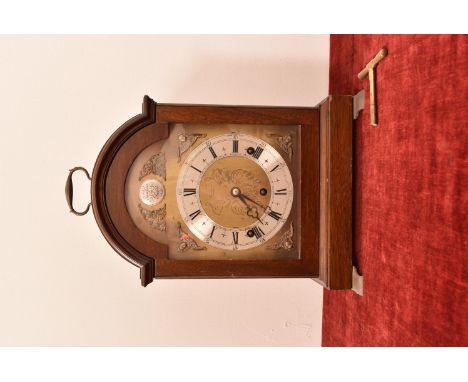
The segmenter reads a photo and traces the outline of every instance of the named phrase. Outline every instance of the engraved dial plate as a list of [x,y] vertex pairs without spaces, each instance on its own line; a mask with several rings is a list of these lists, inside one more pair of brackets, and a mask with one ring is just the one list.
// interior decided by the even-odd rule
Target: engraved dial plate
[[173,260],[240,260],[295,259],[300,257],[298,235],[300,224],[300,171],[300,125],[261,125],[174,123],[169,125],[169,135],[167,139],[151,144],[141,151],[135,159],[127,175],[125,195],[127,210],[138,229],[152,240],[168,246],[167,258]]
[[291,174],[287,165],[280,154],[271,145],[256,137],[245,134],[230,133],[217,136],[207,140],[195,148],[185,160],[181,167],[177,181],[176,192],[177,203],[180,214],[188,228],[197,238],[214,247],[226,250],[245,250],[257,247],[271,239],[281,230],[290,214],[294,196],[294,189]]

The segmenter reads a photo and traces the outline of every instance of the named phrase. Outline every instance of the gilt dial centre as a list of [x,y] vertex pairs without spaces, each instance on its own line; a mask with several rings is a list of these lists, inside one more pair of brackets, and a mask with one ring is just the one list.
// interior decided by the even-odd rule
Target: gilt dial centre
[[270,189],[270,185],[268,177],[264,170],[256,163],[247,158],[236,156],[230,156],[218,160],[212,163],[204,173],[200,181],[199,190],[201,206],[208,216],[216,223],[222,226],[232,228],[240,228],[248,226],[256,222],[256,218],[251,216],[247,213],[248,207],[253,203],[246,200],[243,196],[249,197],[264,205],[268,205],[270,200],[270,196],[264,196],[257,194],[260,188]]

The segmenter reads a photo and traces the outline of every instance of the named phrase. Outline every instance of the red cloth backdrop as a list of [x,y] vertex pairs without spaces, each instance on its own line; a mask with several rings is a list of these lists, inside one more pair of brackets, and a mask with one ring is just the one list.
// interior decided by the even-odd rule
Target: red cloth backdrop
[[[331,35],[330,76],[330,94],[354,94],[362,88],[366,89],[366,108],[355,124],[354,179],[355,194],[354,207],[354,260],[364,277],[364,298],[349,291],[324,291],[323,326],[323,346],[468,346],[468,300],[467,289],[468,227],[467,223],[468,199],[468,36],[414,35]],[[369,125],[368,80],[360,81],[356,75],[384,45],[390,53],[378,66],[377,79],[379,127]]]

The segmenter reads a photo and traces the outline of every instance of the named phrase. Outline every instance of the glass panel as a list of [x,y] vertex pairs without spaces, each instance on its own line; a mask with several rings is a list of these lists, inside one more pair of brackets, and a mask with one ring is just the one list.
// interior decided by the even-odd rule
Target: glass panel
[[141,152],[129,170],[126,187],[126,200],[128,211],[137,227],[152,239],[168,245],[170,259],[187,260],[296,259],[300,257],[300,241],[298,236],[300,224],[300,126],[241,125],[237,124],[171,124],[169,139],[151,145]]

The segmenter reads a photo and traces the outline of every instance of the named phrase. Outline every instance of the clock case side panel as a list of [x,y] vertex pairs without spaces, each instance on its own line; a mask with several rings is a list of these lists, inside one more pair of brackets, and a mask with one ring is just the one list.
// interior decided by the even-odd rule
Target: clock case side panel
[[169,104],[158,104],[156,111],[156,121],[161,124],[186,123],[221,124],[295,125],[301,126],[301,148],[303,165],[301,167],[301,204],[306,207],[301,209],[300,259],[258,260],[175,260],[164,258],[156,258],[156,278],[232,278],[255,277],[317,277],[319,273],[319,261],[318,257],[319,239],[318,235],[319,229],[319,108],[251,106],[193,105]]
[[[121,208],[124,204],[125,179],[128,168],[118,167],[118,162],[129,162],[133,158],[123,158],[122,154],[126,151],[120,149],[145,128],[156,123],[156,103],[146,95],[143,100],[142,113],[132,118],[122,125],[108,140],[102,149],[96,161],[93,171],[91,186],[91,195],[93,211],[96,221],[104,237],[116,252],[126,260],[140,269],[141,284],[145,286],[152,282],[155,276],[155,259],[147,255],[144,250],[129,242],[126,238],[129,230],[139,236],[139,232],[135,227],[125,207]],[[156,131],[160,139],[165,139],[168,133],[167,126],[163,125]],[[152,241],[151,246],[164,255],[167,251],[167,247]],[[109,186],[109,176],[112,180]],[[127,231],[121,227],[128,227]]]
[[320,113],[320,232],[319,277],[317,281],[328,289],[339,290],[352,288],[352,166],[353,144],[353,103],[352,96],[330,96],[319,105]]

